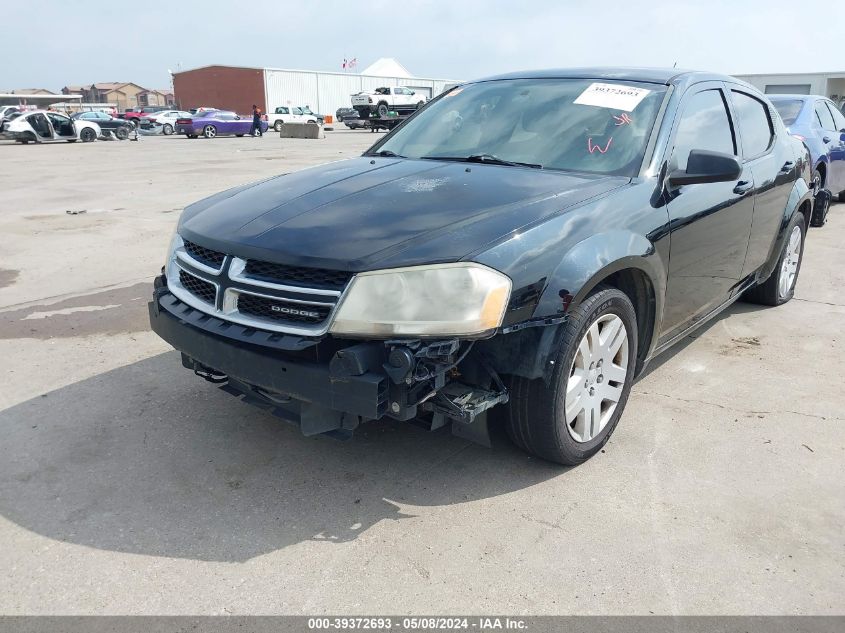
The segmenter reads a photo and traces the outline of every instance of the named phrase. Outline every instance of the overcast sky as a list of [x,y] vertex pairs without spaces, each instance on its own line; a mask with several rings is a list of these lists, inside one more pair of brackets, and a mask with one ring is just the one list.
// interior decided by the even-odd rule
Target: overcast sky
[[[591,65],[662,66],[702,69],[728,73],[836,71],[845,61],[831,48],[841,27],[830,25],[833,30],[824,37],[818,17],[830,12],[834,2],[768,0],[710,0],[706,2],[593,0],[586,2],[559,0],[333,0],[284,1],[186,0],[124,2],[105,0],[46,0],[4,3],[0,31],[4,61],[0,66],[0,90],[37,87],[59,90],[64,85],[129,80],[151,88],[169,87],[168,71],[213,64],[340,71],[343,57],[358,57],[359,71],[380,57],[395,57],[418,77],[469,79],[511,70]],[[831,58],[820,55],[825,37]]]

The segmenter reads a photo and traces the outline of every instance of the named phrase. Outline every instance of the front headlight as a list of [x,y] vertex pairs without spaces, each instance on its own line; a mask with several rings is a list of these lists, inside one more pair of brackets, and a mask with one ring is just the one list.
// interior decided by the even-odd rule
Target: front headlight
[[356,275],[338,309],[331,328],[333,334],[372,336],[424,336],[475,335],[500,327],[510,294],[512,281],[504,274],[475,263],[455,263],[367,272]]

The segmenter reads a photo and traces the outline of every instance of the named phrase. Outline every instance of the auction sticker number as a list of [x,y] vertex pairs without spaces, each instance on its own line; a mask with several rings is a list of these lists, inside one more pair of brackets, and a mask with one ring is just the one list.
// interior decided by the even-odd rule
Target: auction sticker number
[[650,90],[617,84],[599,83],[593,83],[572,103],[620,110],[632,112],[651,91]]

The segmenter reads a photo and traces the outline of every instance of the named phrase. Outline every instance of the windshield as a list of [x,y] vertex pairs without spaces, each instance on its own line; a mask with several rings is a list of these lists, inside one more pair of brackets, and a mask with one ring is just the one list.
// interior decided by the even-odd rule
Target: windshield
[[804,100],[799,99],[777,100],[771,99],[772,103],[780,115],[785,126],[789,126],[795,123],[795,122],[799,116],[804,104]]
[[666,86],[633,82],[598,81],[575,79],[520,79],[488,81],[455,88],[420,112],[374,149],[374,153],[392,154],[410,158],[462,159],[484,157],[485,162],[501,161],[528,164],[548,169],[615,175],[633,176],[638,173]]

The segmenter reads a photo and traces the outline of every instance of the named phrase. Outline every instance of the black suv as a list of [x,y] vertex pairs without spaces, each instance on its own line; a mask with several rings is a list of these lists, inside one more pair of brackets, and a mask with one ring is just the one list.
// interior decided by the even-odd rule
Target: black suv
[[799,140],[790,137],[768,99],[750,85],[727,76],[671,70],[581,69],[512,74],[464,84],[444,93],[357,158],[238,187],[188,206],[182,214],[163,275],[157,279],[149,313],[153,329],[182,353],[183,364],[205,378],[299,426],[305,435],[326,434],[345,439],[362,422],[387,418],[426,421],[432,430],[449,424],[456,435],[486,441],[488,414],[501,416],[514,442],[539,457],[565,464],[579,464],[603,447],[622,414],[633,381],[651,359],[742,296],[769,306],[792,298],[812,208],[808,154]]

